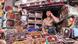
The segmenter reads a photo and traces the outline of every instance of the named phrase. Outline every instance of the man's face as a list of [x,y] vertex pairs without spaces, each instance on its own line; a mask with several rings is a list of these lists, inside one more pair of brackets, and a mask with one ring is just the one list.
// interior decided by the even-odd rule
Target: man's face
[[51,11],[47,11],[46,13],[47,17],[50,17],[51,15]]

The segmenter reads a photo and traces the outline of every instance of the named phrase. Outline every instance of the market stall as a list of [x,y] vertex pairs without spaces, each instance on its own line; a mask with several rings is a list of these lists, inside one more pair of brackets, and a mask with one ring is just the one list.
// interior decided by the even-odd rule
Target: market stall
[[[70,34],[68,33],[70,33],[69,29],[72,29],[70,28],[72,24],[73,26],[74,21],[75,21],[73,16],[66,16],[65,15],[69,12],[67,11],[68,9],[65,5],[64,1],[65,3],[65,1],[60,0],[56,1],[57,0],[52,1],[50,0],[46,1],[48,0],[45,0],[41,1],[43,0],[38,1],[34,0],[36,1],[29,1],[28,3],[24,2],[23,4],[23,2],[15,5],[18,5],[14,7],[19,8],[16,10],[18,11],[14,13],[12,10],[11,8],[9,12],[13,13],[15,14],[13,14],[8,15],[7,19],[10,19],[11,20],[8,20],[7,24],[9,24],[6,26],[11,27],[12,27],[12,30],[7,30],[6,33],[6,38],[7,44],[73,44],[74,42],[75,41],[69,38]],[[42,29],[43,29],[43,22],[46,17],[47,17],[46,13],[50,13],[54,16],[61,20],[59,23],[57,23],[53,22],[56,24],[52,24],[56,26],[55,27],[51,27],[51,29],[53,29],[53,32],[51,32],[52,30],[48,31],[50,32],[54,34],[49,34],[47,30],[50,30],[47,28],[45,28],[46,32],[45,30],[45,34]],[[44,21],[47,22],[46,24],[50,22],[48,21]],[[63,17],[64,18],[64,19],[61,18]],[[68,21],[69,23],[70,24],[67,23]],[[65,17],[64,17],[62,16],[65,16]],[[11,15],[13,16],[10,16]]]

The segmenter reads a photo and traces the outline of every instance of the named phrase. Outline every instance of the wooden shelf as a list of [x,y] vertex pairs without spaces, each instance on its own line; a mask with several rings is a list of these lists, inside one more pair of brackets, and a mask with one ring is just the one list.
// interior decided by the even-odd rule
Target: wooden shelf
[[[24,9],[28,10],[30,14],[28,15],[30,15],[28,20],[34,20],[34,22],[32,21],[28,21],[28,25],[36,25],[34,26],[38,25],[40,28],[42,25],[42,13],[40,13],[44,10],[49,8],[50,6],[50,8],[54,7],[55,8],[56,7],[57,8],[61,8],[59,7],[65,5],[64,4],[64,2],[55,2],[57,3],[52,2],[50,3],[46,3],[39,5],[35,5],[27,6],[27,4],[21,4],[20,6]],[[34,2],[34,4],[35,4],[35,3]],[[39,11],[41,12],[38,12]],[[58,6],[58,7],[57,7],[57,6]]]
[[[30,25],[36,25],[34,24],[36,23],[27,23]],[[37,25],[43,25],[41,24],[36,24]]]
[[30,25],[36,25],[33,23],[27,23]]
[[32,20],[36,18],[34,17],[29,17],[29,19],[33,19]]
[[36,18],[37,20],[41,20],[43,18]]
[[20,5],[21,7],[26,9],[29,10],[34,10],[35,8],[35,10],[39,9],[43,7],[55,6],[63,6],[64,4],[64,2],[54,2],[50,3],[38,5],[28,6],[25,5],[27,4],[22,4]]

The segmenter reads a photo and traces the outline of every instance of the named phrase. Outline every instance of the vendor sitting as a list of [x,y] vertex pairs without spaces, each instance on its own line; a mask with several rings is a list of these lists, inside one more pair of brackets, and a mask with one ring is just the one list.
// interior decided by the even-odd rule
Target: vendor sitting
[[47,11],[46,13],[47,19],[46,17],[43,21],[43,26],[42,30],[44,34],[46,32],[45,29],[48,29],[48,33],[51,34],[55,34],[56,33],[56,29],[55,31],[56,27],[52,24],[54,23],[58,23],[59,22],[59,18],[55,17],[51,11]]

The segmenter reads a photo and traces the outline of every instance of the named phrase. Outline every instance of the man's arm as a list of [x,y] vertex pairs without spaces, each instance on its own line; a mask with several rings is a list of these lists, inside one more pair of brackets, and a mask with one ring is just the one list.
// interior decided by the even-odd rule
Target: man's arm
[[51,16],[56,23],[60,22],[59,21],[59,18],[55,17],[52,13]]
[[44,21],[43,19],[42,27],[42,31],[45,32],[44,25]]

